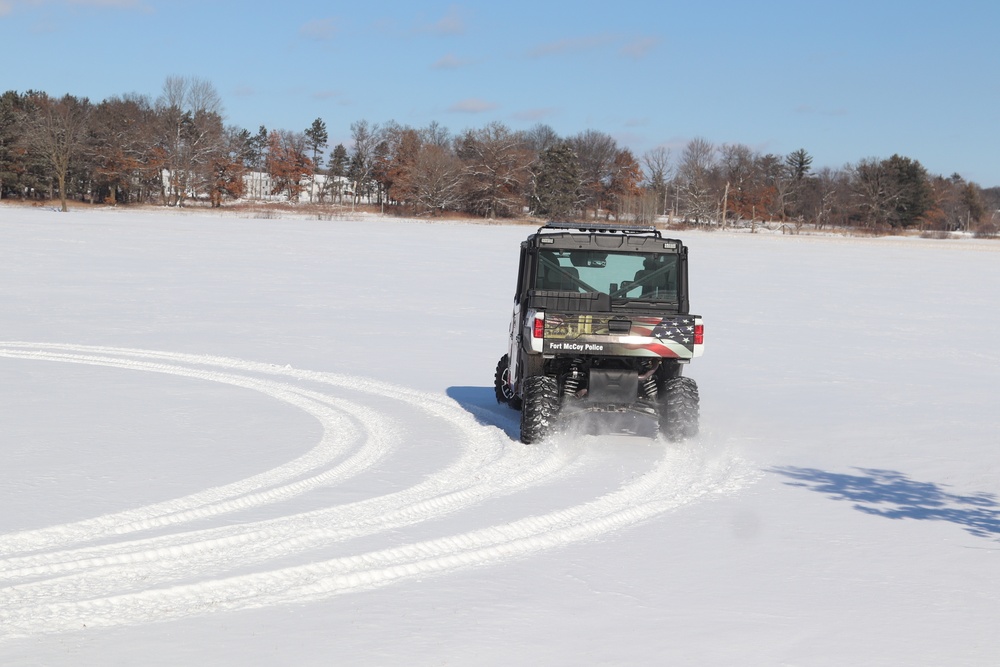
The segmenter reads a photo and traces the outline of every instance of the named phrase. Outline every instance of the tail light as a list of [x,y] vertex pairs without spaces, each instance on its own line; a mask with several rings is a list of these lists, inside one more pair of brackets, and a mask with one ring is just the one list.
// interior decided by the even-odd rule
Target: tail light
[[696,324],[694,330],[694,344],[699,345],[704,344],[704,324]]
[[537,339],[542,339],[544,336],[544,319],[539,317],[535,317],[533,324],[533,337]]

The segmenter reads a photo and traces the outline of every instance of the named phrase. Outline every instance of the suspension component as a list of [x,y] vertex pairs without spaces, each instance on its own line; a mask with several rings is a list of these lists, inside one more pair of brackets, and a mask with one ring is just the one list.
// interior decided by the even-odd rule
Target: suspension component
[[582,368],[583,361],[581,358],[577,358],[572,361],[571,367],[565,378],[563,389],[563,393],[564,397],[577,397],[580,384],[584,376]]
[[656,400],[658,396],[658,389],[655,376],[660,364],[660,359],[655,359],[650,363],[648,368],[643,373],[639,375],[639,380],[643,392],[648,399],[652,400]]

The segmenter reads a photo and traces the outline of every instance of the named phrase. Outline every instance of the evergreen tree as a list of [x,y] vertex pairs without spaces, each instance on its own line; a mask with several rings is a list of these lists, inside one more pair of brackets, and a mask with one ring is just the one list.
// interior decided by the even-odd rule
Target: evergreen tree
[[328,171],[331,176],[345,176],[349,160],[347,150],[343,144],[338,144],[333,150],[331,155],[329,168]]
[[269,132],[264,125],[260,125],[257,134],[251,137],[248,144],[247,153],[247,167],[251,169],[260,171],[264,168],[268,144],[269,144]]
[[21,129],[18,124],[17,113],[22,103],[16,91],[6,91],[0,98],[0,198],[4,197],[5,187],[10,187],[17,178],[17,171],[18,167],[15,152],[15,145],[20,137]]
[[805,149],[800,149],[788,154],[785,159],[785,165],[792,180],[798,182],[807,176],[811,168],[812,158]]
[[986,209],[980,196],[979,188],[973,183],[966,183],[962,189],[961,196],[962,203],[968,212],[967,222],[974,222],[978,223],[986,213]]
[[888,178],[893,182],[896,195],[893,208],[890,212],[889,221],[893,227],[908,227],[914,225],[931,208],[933,191],[925,168],[917,161],[896,154],[883,162]]
[[312,160],[317,170],[321,167],[323,154],[328,144],[328,133],[323,119],[317,118],[305,132],[308,148],[312,154]]
[[535,213],[552,218],[568,218],[574,216],[579,210],[582,203],[580,168],[576,154],[568,142],[560,141],[541,152],[534,171],[534,190],[533,194]]
[[346,148],[343,144],[338,144],[331,153],[329,166],[327,170],[328,177],[327,182],[327,190],[326,194],[330,195],[334,201],[342,202],[345,184],[342,178],[347,176],[349,160],[348,152]]

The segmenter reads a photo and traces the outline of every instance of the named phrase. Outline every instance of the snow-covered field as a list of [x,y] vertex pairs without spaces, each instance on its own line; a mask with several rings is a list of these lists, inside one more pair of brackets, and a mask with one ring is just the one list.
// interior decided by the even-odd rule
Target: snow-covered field
[[693,308],[706,319],[707,353],[688,369],[701,386],[703,433],[680,445],[636,436],[565,434],[537,447],[517,443],[517,414],[493,401],[491,374],[505,346],[518,243],[533,228],[364,219],[357,221],[253,220],[171,212],[70,212],[0,206],[0,664],[9,665],[509,665],[995,665],[1000,658],[1000,351],[1000,244],[973,241],[871,240],[689,233]]

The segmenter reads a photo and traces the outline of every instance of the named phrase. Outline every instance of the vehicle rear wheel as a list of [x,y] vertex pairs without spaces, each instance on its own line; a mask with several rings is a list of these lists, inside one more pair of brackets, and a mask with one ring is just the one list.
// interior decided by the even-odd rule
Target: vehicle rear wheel
[[659,397],[659,417],[660,433],[670,441],[677,441],[696,436],[699,430],[699,422],[700,412],[698,387],[693,379],[685,377],[674,377],[665,382]]
[[539,442],[549,435],[553,429],[559,409],[559,390],[557,378],[546,376],[532,376],[525,379],[523,383],[523,395],[521,419],[521,443],[530,444]]

